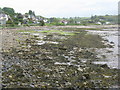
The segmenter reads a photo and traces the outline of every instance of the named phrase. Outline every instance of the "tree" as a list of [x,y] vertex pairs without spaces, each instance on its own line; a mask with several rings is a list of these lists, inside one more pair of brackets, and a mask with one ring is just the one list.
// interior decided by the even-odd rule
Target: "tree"
[[0,11],[2,11],[1,7],[0,6]]
[[10,19],[8,19],[7,23],[6,21],[7,26],[12,26],[13,28],[14,24],[13,21]]
[[50,17],[50,22],[58,23],[59,21],[59,19],[54,17],[52,17],[51,19]]
[[74,20],[72,17],[70,17],[69,22],[70,24],[74,24],[75,21]]
[[32,10],[29,10],[29,15],[32,15],[33,14]]
[[28,13],[25,13],[25,17],[28,18]]
[[23,15],[20,13],[18,13],[17,16],[19,22],[23,23]]
[[32,14],[35,16],[35,12],[33,10]]
[[5,6],[2,10],[7,14],[11,16],[14,16],[15,12],[13,8],[6,7]]
[[41,26],[44,26],[45,24],[43,20],[41,20],[40,23]]
[[99,21],[103,24],[102,25],[106,23],[105,21]]

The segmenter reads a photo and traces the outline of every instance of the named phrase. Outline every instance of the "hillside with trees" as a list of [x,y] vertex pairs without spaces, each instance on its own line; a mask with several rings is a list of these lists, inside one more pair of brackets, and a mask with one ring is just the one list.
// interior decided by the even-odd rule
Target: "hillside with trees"
[[[9,7],[2,7],[4,8],[0,8],[0,18],[4,18],[0,20],[1,22],[1,26],[2,24],[3,23],[5,27],[6,26],[9,27],[13,26],[11,27],[16,26],[34,26],[38,25],[36,26],[52,25],[60,26],[63,25],[106,25],[117,24],[118,22],[117,15],[103,15],[105,16],[101,15],[96,15],[89,17],[71,17],[67,18],[63,17],[64,18],[58,18],[54,17],[48,18],[38,15],[36,15],[34,11],[30,10],[24,14],[20,13],[16,13],[14,9]],[[6,16],[8,17],[5,17]],[[3,22],[4,21],[4,23]]]
[[[16,26],[25,26],[38,25],[43,26],[44,24],[43,19],[45,18],[39,15],[40,16],[36,16],[34,11],[30,10],[24,14],[20,13],[16,13],[14,9],[13,8],[5,7],[4,8],[0,8],[0,19],[1,17],[0,22],[2,22],[0,24],[3,26],[9,27],[10,25],[10,27],[13,26],[11,27]],[[4,23],[3,25],[2,23],[3,21]]]

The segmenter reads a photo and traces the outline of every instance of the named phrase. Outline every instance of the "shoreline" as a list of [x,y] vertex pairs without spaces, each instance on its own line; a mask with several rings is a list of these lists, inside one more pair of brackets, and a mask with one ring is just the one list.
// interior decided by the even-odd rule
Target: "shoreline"
[[35,26],[25,27],[21,27],[13,28],[15,27],[7,28],[7,27],[2,29],[1,27],[0,30],[17,30],[26,29],[24,30],[33,29],[39,29],[43,28],[52,27],[65,28],[115,28],[119,26],[117,25],[90,25],[86,26],[80,25],[75,25],[71,26],[70,24],[70,26],[68,25],[64,26]]

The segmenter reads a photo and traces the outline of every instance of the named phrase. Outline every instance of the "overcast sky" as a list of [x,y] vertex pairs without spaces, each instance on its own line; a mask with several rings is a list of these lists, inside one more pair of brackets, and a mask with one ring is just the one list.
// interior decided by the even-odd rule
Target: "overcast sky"
[[40,15],[46,17],[76,17],[74,16],[87,17],[93,15],[104,15],[109,14],[114,15],[118,13],[118,1],[120,0],[0,0],[0,6],[1,8],[6,7],[10,7],[15,9],[15,13],[16,12],[24,13],[29,11],[30,10],[36,11],[35,12],[36,15]]

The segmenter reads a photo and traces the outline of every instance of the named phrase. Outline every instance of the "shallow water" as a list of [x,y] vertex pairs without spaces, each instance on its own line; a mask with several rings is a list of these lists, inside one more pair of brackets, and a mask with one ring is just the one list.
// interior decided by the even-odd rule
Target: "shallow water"
[[[101,61],[96,61],[92,63],[99,64],[107,64],[109,67],[114,68],[118,68],[118,33],[117,29],[112,31],[112,30],[107,29],[103,29],[106,31],[102,31],[90,30],[86,30],[90,33],[93,34],[97,34],[101,36],[106,40],[109,42],[105,42],[110,44],[113,45],[113,48],[107,48],[103,49],[105,48],[99,49],[97,49],[97,52],[100,54],[97,56],[101,57],[99,56],[104,55],[107,57],[103,59],[105,60]],[[108,52],[109,51],[111,52]]]

